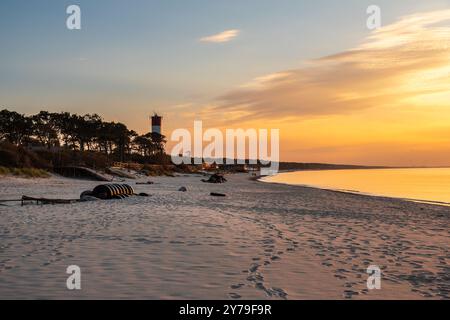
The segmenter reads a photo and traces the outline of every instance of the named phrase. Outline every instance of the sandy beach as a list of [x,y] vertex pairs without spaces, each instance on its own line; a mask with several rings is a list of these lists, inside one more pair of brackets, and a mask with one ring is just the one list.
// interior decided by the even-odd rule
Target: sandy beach
[[[136,191],[149,193],[151,197],[134,197],[129,199],[46,206],[11,204],[0,206],[0,299],[260,299],[450,299],[450,229],[450,208],[386,198],[381,198],[302,187],[265,183],[252,180],[247,174],[228,175],[226,184],[201,183],[202,175],[152,178],[154,185],[136,185],[134,181],[127,181]],[[23,195],[53,198],[78,198],[81,192],[100,184],[92,181],[66,179],[56,176],[49,179],[0,178],[0,199],[16,199]],[[66,289],[66,267],[78,264],[82,273],[82,288],[79,292]],[[367,290],[368,265],[378,265],[382,270],[382,290]],[[211,197],[210,192],[226,193],[226,198]],[[177,191],[184,185],[188,192]]]

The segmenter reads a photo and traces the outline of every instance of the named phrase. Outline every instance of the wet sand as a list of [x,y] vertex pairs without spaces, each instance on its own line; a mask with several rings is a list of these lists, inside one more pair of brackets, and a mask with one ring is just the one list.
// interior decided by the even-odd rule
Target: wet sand
[[[228,184],[214,185],[201,183],[201,176],[192,175],[173,178],[165,177],[152,178],[154,185],[139,185],[129,182],[137,192],[148,192],[152,197],[47,206],[0,206],[0,299],[76,299],[301,299],[450,299],[450,231],[449,226],[450,208],[393,199],[372,197],[301,187],[264,183],[252,180],[246,175],[227,175]],[[77,198],[82,191],[92,188],[99,183],[55,177],[50,179],[31,180],[14,178],[0,178],[0,199],[19,198],[23,195],[59,198]],[[69,291],[66,287],[66,268],[70,265],[79,265],[82,273],[82,291]],[[382,270],[382,290],[367,290],[368,265],[378,265]],[[210,197],[209,192],[226,193],[226,198]],[[188,192],[178,192],[180,186],[187,186]]]

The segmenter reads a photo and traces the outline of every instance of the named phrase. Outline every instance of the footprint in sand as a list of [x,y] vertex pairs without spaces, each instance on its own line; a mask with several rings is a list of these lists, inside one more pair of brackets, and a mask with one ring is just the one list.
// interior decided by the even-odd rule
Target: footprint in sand
[[274,287],[270,289],[274,294],[275,295],[281,298],[286,299],[288,295],[283,289],[279,288],[276,288]]
[[257,271],[260,266],[259,264],[252,264],[248,271],[251,273],[253,273]]
[[240,283],[239,284],[231,285],[230,288],[235,290],[238,289],[242,288],[244,285],[245,284]]
[[240,299],[241,297],[242,296],[236,293],[230,293],[228,294],[230,298],[235,299]]
[[271,259],[272,261],[276,261],[282,259],[278,256],[272,256]]
[[345,290],[343,295],[345,299],[352,299],[354,295],[359,295],[359,292],[358,292],[351,290]]

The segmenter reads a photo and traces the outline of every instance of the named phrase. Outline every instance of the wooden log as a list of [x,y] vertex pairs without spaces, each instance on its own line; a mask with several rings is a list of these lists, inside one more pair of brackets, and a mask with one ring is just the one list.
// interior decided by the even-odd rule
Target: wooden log
[[38,198],[26,196],[23,196],[21,202],[22,200],[22,204],[27,201],[36,201],[36,204],[40,204],[38,203],[45,204],[69,204],[81,201],[78,199],[56,199]]
[[216,197],[226,197],[226,195],[225,194],[217,193],[211,192],[213,193],[210,193],[211,196]]

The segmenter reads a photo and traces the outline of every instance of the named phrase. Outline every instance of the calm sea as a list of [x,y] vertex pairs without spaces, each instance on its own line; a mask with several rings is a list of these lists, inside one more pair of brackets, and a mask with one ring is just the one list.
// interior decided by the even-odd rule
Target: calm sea
[[450,204],[450,168],[419,168],[417,169],[381,169],[347,170],[305,171],[300,171],[285,173],[281,173],[275,176],[263,178],[262,180],[267,182],[306,186],[343,191],[408,199],[429,202],[439,202],[445,204]]

